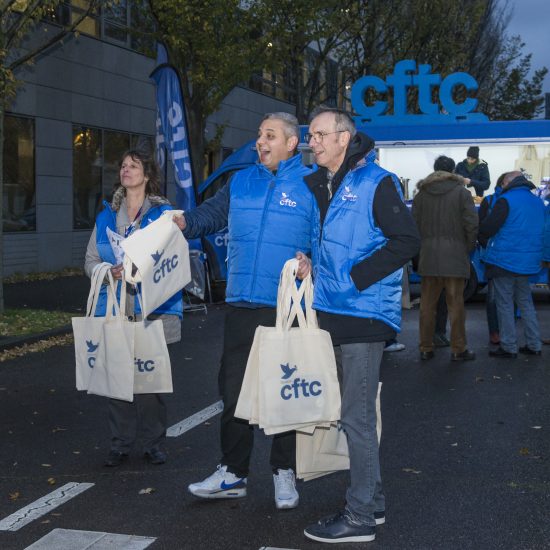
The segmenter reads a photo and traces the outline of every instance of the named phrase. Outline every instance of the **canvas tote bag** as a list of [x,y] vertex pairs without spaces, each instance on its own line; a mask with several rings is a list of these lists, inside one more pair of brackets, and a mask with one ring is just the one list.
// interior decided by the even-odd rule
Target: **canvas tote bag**
[[[349,469],[349,455],[346,434],[337,423],[331,423],[330,428],[318,426],[312,434],[305,433],[301,431],[296,432],[296,473],[297,477],[306,481],[320,477],[337,471]],[[382,383],[379,383],[376,400],[376,409],[377,421],[376,425],[378,442],[380,442],[382,426],[380,402],[380,396]]]
[[181,231],[173,221],[174,216],[182,214],[182,210],[170,210],[164,212],[159,218],[142,229],[136,231],[120,244],[125,253],[123,264],[126,280],[134,284],[141,283],[143,317],[145,318],[175,294],[180,291],[191,281],[191,276],[188,244]]
[[173,389],[170,357],[164,334],[163,321],[159,319],[153,321],[145,320],[134,322],[134,394],[159,393],[172,393]]
[[[106,272],[109,280],[107,292],[111,294],[113,306],[107,308],[101,331],[95,364],[89,380],[88,393],[133,402],[134,373],[134,347],[135,323],[128,321],[124,313],[126,304],[126,293],[124,288],[121,289],[120,306],[116,297],[116,287],[110,270]],[[123,279],[120,284],[124,284]]]
[[[305,425],[337,420],[340,414],[340,396],[334,354],[330,335],[325,331],[319,329],[315,313],[311,306],[313,297],[313,285],[309,275],[297,289],[295,280],[299,262],[293,259],[286,263],[282,272],[279,286],[276,327],[258,327],[247,365],[247,369],[235,415],[248,415],[249,422],[257,423],[268,434],[284,432]],[[305,316],[301,304],[303,297],[306,311]],[[296,317],[299,327],[291,327]]]
[[[87,303],[86,313],[86,317],[72,317],[72,323],[75,352],[75,359],[76,389],[82,391],[88,389],[89,379],[95,364],[96,358],[101,332],[105,317],[95,317],[98,299],[107,271],[113,266],[108,263],[100,263],[94,269],[91,279],[91,285]],[[108,303],[107,307],[112,307],[112,301],[111,294],[108,292]]]

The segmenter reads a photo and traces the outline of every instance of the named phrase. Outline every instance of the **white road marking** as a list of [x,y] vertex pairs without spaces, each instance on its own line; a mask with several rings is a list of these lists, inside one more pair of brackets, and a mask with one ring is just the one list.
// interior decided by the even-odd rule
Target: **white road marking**
[[156,538],[139,536],[87,531],[71,530],[58,528],[52,531],[25,549],[26,550],[111,550],[114,548],[117,550],[144,550],[154,542]]
[[223,403],[221,400],[174,425],[168,428],[167,433],[167,437],[177,437],[218,414],[223,410]]
[[65,485],[21,509],[0,521],[0,531],[17,531],[22,527],[44,515],[81,493],[94,486],[94,483],[79,483],[73,482]]
[[269,547],[264,547],[266,546],[262,547],[258,550],[297,550],[295,549],[287,549],[283,548]]

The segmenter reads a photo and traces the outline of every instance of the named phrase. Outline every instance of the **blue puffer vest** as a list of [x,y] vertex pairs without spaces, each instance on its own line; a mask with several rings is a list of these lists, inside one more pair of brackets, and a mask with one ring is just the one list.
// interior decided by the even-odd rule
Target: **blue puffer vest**
[[230,182],[230,205],[228,221],[228,271],[226,293],[226,302],[248,302],[276,306],[279,277],[284,263],[295,256],[297,250],[308,254],[311,249],[312,222],[316,207],[314,198],[302,178],[313,171],[302,164],[302,155],[298,154],[280,163],[276,175],[259,163],[235,174]]
[[543,242],[543,252],[542,259],[546,262],[550,262],[550,203],[546,206],[545,213],[545,220]]
[[375,222],[373,215],[373,205],[375,192],[378,185],[385,177],[391,176],[400,195],[402,195],[401,188],[396,177],[373,162],[368,161],[347,173],[331,201],[323,226],[321,239],[314,247],[313,261],[315,277],[314,308],[326,312],[380,320],[399,332],[401,319],[402,270],[400,269],[362,291],[356,288],[350,275],[352,267],[371,255],[385,244],[387,240]]
[[507,219],[496,235],[489,241],[484,259],[486,263],[497,266],[516,274],[528,275],[539,273],[542,256],[542,243],[545,218],[544,205],[541,199],[532,194],[527,186],[518,186],[503,192],[500,197],[508,201],[509,211]]
[[[104,262],[115,264],[116,260],[110,243],[107,234],[107,227],[116,232],[116,213],[107,202],[104,201],[105,208],[98,214],[96,221],[96,243],[99,255]],[[154,315],[167,314],[177,315],[181,319],[183,315],[183,305],[181,293],[176,294],[155,310]],[[172,206],[168,204],[154,205],[143,215],[140,227],[143,228],[160,217],[163,211],[172,209]],[[96,316],[105,316],[107,296],[106,287],[103,286],[98,302],[96,312]],[[135,313],[140,313],[141,310],[136,296],[134,307]],[[120,300],[120,284],[118,290],[118,297]]]

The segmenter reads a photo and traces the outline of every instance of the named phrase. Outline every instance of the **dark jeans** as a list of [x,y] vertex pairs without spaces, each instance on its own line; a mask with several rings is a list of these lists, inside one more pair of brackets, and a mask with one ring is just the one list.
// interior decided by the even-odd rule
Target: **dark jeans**
[[[224,405],[221,417],[221,436],[222,464],[227,466],[229,471],[240,477],[248,476],[250,458],[253,447],[254,429],[246,420],[235,418],[234,414],[246,368],[247,361],[257,325],[275,326],[276,312],[274,308],[253,309],[233,307],[228,307],[225,320],[223,355],[219,375],[219,389]],[[296,441],[295,432],[291,431],[273,436],[270,461],[273,470],[295,468]]]
[[440,295],[437,305],[435,327],[435,334],[445,335],[448,315],[448,310],[446,302],[446,294],[444,289]]

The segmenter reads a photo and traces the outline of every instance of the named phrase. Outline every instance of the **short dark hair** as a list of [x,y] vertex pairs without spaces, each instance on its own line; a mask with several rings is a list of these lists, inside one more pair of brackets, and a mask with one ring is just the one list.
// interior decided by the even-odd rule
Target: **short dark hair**
[[455,161],[451,158],[442,155],[437,158],[434,163],[434,171],[444,171],[452,173],[455,167]]
[[[124,152],[120,158],[119,167],[120,168],[125,158],[130,157],[135,161],[140,161],[143,167],[144,174],[147,179],[145,190],[146,195],[160,195],[160,169],[153,154],[142,149],[131,149]],[[116,191],[121,185],[120,179],[115,183],[113,191]]]

